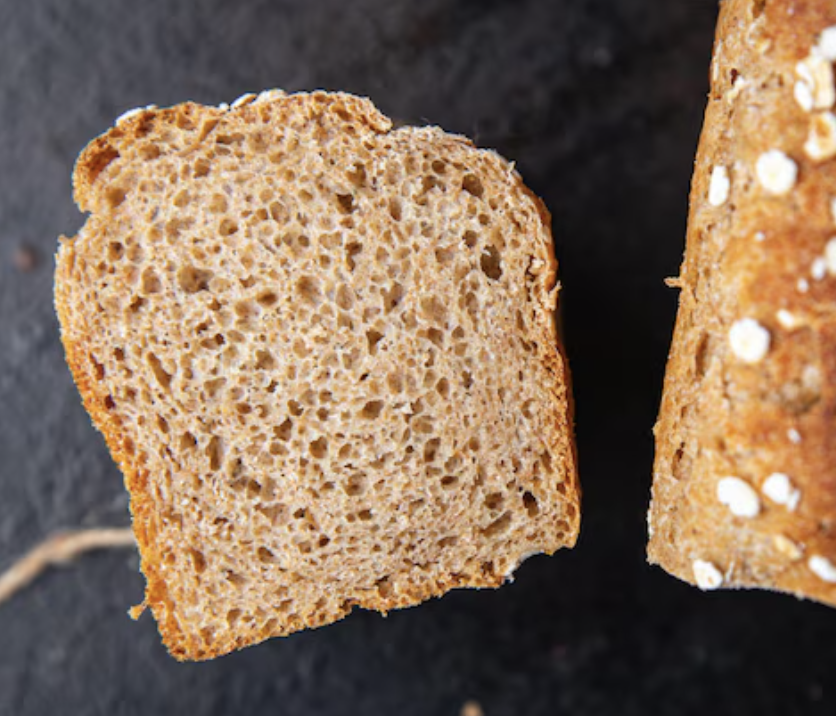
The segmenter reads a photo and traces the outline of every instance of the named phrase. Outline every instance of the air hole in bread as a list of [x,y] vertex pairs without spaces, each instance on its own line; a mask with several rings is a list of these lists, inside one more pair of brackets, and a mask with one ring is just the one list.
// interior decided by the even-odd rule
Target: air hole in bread
[[484,190],[481,180],[474,174],[467,174],[463,177],[462,184],[462,189],[477,198],[481,198],[483,196]]
[[507,511],[481,531],[485,537],[494,537],[507,531],[510,527],[512,523],[512,512]]
[[377,352],[377,345],[382,339],[385,334],[373,329],[366,332],[366,337],[368,344],[369,353],[373,355]]
[[198,268],[188,265],[179,269],[177,273],[177,282],[180,289],[189,294],[209,290],[209,283],[215,274],[212,271]]
[[257,370],[273,370],[276,366],[276,361],[271,352],[267,350],[256,350],[256,359],[255,366]]
[[320,460],[325,458],[328,453],[328,441],[326,437],[321,437],[310,443],[309,449],[312,456],[316,459]]
[[105,372],[105,367],[102,363],[97,360],[96,356],[91,352],[88,357],[92,366],[94,376],[97,381],[101,381],[104,379],[106,371]]
[[[236,303],[234,307],[235,314],[240,318],[246,320],[255,318],[260,315],[260,309],[257,303],[248,300],[244,300]],[[243,335],[235,331],[230,332],[230,337],[237,342],[243,342]]]
[[203,552],[194,548],[187,548],[187,553],[191,559],[194,570],[199,574],[203,573],[205,570],[207,565],[205,557]]
[[153,161],[161,156],[161,149],[154,144],[147,143],[139,147],[138,151],[140,158],[144,161]]
[[350,170],[346,171],[346,176],[352,184],[358,187],[364,187],[367,181],[367,173],[365,167],[362,163],[356,162]]
[[366,476],[362,473],[355,473],[349,477],[343,488],[343,490],[347,496],[354,497],[362,495],[366,489]]
[[218,230],[221,236],[227,237],[233,235],[239,231],[239,227],[238,223],[231,219],[225,218],[220,222]]
[[277,223],[284,224],[288,222],[290,217],[287,209],[283,203],[279,201],[271,202],[268,207],[270,218]]
[[493,511],[501,509],[504,502],[504,497],[502,493],[496,492],[487,495],[484,500],[484,504],[489,510]]
[[147,355],[147,361],[158,384],[165,390],[169,390],[172,378],[172,375],[166,371],[157,355],[150,351]]
[[226,579],[230,584],[239,589],[243,588],[247,582],[246,578],[234,571],[228,571],[226,574]]
[[213,213],[223,214],[223,213],[227,212],[229,207],[227,198],[223,195],[215,192],[212,196],[207,206],[208,210]]
[[257,557],[260,562],[268,564],[274,563],[276,561],[276,557],[272,551],[265,547],[262,546],[257,549]]
[[218,333],[218,334],[201,340],[198,345],[208,350],[214,350],[219,348],[226,343],[226,339],[222,334]]
[[438,297],[434,296],[422,298],[420,302],[421,312],[423,318],[440,326],[444,326],[447,320],[448,310]]
[[108,252],[107,256],[109,261],[114,262],[120,260],[123,256],[125,252],[123,244],[119,242],[110,242],[108,245]]
[[153,269],[149,267],[143,271],[141,278],[141,290],[147,295],[152,295],[161,292],[162,288],[161,280]]
[[210,470],[215,471],[219,470],[222,464],[223,456],[223,444],[220,438],[216,436],[212,436],[207,444],[206,453],[209,460]]
[[715,351],[714,340],[708,333],[704,333],[700,339],[696,351],[694,352],[695,368],[695,373],[698,378],[702,378],[707,373],[711,359]]
[[350,271],[354,271],[356,265],[355,256],[362,252],[363,248],[362,244],[358,242],[350,242],[345,246],[346,256],[346,263]]
[[296,287],[296,293],[306,303],[314,307],[319,306],[322,301],[322,294],[319,280],[311,276],[303,276],[297,280]]
[[336,194],[337,203],[341,212],[345,214],[349,214],[354,212],[356,208],[353,195],[349,194]]
[[242,610],[237,608],[228,611],[226,615],[226,620],[227,624],[230,629],[234,629],[238,621],[242,614]]
[[403,287],[399,282],[394,282],[389,289],[384,290],[383,297],[384,310],[387,314],[393,311],[402,301],[405,295],[405,291]]
[[354,304],[355,299],[353,291],[347,285],[340,285],[336,292],[336,302],[339,308],[346,311],[350,311]]
[[211,170],[211,163],[206,159],[201,158],[195,161],[192,168],[192,171],[194,178],[203,178],[208,176]]
[[270,308],[276,305],[278,301],[278,296],[275,291],[268,290],[262,292],[256,297],[256,301],[264,308]]
[[401,221],[403,216],[402,207],[402,203],[400,199],[395,197],[389,199],[388,206],[389,213],[393,220],[397,222]]
[[216,144],[225,146],[228,145],[241,144],[244,140],[244,135],[240,133],[235,133],[233,134],[220,134],[216,135],[215,140]]
[[174,196],[173,201],[174,206],[178,208],[184,208],[189,204],[191,200],[191,196],[188,190],[183,189]]
[[523,504],[529,516],[533,518],[537,516],[540,512],[539,503],[536,497],[529,491],[525,491],[522,496]]
[[115,186],[107,189],[105,193],[105,199],[109,208],[113,210],[117,208],[125,201],[127,194],[127,189],[120,186]]
[[500,279],[503,271],[499,254],[496,248],[492,246],[488,246],[483,252],[480,258],[480,264],[482,272],[490,279],[495,281]]
[[379,417],[384,407],[384,402],[380,400],[374,400],[366,403],[360,412],[360,416],[367,419],[375,419]]
[[432,438],[426,442],[424,446],[423,459],[426,464],[434,463],[439,453],[441,442],[440,438]]
[[290,418],[286,418],[281,424],[273,428],[273,432],[276,438],[283,441],[288,441],[292,434],[293,422]]
[[258,504],[255,509],[266,518],[271,525],[278,526],[286,523],[288,518],[286,505],[279,503],[275,503],[271,504]]

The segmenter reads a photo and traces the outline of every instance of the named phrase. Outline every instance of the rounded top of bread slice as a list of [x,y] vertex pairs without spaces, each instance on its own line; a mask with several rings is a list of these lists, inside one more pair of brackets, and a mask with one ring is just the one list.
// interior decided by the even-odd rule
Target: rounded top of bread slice
[[578,527],[578,502],[565,367],[555,335],[556,269],[547,213],[506,160],[436,128],[393,127],[370,101],[344,94],[272,92],[245,98],[231,109],[186,103],[172,108],[139,110],[90,143],[78,160],[74,180],[76,202],[91,215],[77,237],[61,241],[56,276],[56,300],[67,357],[87,407],[126,476],[147,587],[146,600],[172,653],[179,658],[208,658],[277,635],[334,621],[356,606],[382,610],[411,605],[457,586],[497,586],[527,555],[574,544]]

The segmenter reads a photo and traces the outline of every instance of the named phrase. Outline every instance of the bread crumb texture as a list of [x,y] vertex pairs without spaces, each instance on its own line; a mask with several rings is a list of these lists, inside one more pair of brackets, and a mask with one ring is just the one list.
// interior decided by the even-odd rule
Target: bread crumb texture
[[368,100],[337,93],[286,94],[275,90],[218,108],[187,103],[166,109],[149,107],[126,115],[82,152],[73,175],[76,201],[90,215],[77,237],[62,240],[57,259],[56,301],[67,358],[87,408],[125,474],[147,587],[146,601],[173,656],[204,660],[268,638],[336,621],[358,606],[383,611],[410,606],[455,587],[497,587],[525,556],[575,544],[579,511],[567,376],[554,324],[558,288],[548,214],[506,160],[434,127],[396,129]]
[[[836,587],[830,565],[836,563],[836,423],[836,231],[836,139],[834,67],[836,60],[836,3],[822,0],[800,3],[793,0],[728,0],[722,4],[712,70],[712,86],[693,179],[686,253],[679,280],[682,292],[656,437],[653,496],[649,518],[649,558],[676,576],[702,587],[759,587],[783,591],[836,605]],[[727,168],[734,180],[727,187],[720,168]]]

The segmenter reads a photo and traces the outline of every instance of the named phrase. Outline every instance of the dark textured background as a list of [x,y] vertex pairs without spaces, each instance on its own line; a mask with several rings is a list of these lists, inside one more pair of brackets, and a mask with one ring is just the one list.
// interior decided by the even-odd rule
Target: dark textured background
[[[386,618],[360,611],[338,625],[265,644],[208,664],[179,665],[166,655],[149,615],[134,624],[124,612],[142,596],[142,580],[130,550],[90,555],[47,576],[0,608],[0,715],[187,714],[457,715],[467,699],[477,699],[487,716],[538,714],[736,714],[836,714],[836,611],[765,593],[700,593],[644,564],[645,521],[652,457],[651,434],[677,297],[661,281],[677,272],[682,249],[690,174],[704,103],[717,0],[331,1],[270,2],[81,0],[0,0],[0,569],[47,534],[64,527],[127,524],[126,499],[117,470],[81,407],[62,357],[51,301],[52,259],[57,234],[75,232],[82,220],[71,201],[70,172],[77,152],[124,110],[149,103],[230,101],[246,90],[332,88],[370,95],[389,116],[464,133],[510,157],[553,213],[562,274],[567,343],[576,384],[579,447],[585,498],[582,538],[576,551],[532,559],[518,571],[516,582],[496,592],[462,592]],[[27,272],[25,248],[34,250],[37,264]]]

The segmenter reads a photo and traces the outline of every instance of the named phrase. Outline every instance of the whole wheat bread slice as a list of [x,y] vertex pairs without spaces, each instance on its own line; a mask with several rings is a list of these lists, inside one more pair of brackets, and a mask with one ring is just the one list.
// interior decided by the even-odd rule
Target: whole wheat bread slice
[[416,604],[455,587],[496,587],[529,555],[575,544],[579,509],[566,368],[555,331],[556,268],[547,212],[504,159],[434,127],[397,129],[364,98],[325,93],[287,95],[273,91],[219,108],[191,104],[133,112],[83,150],[74,172],[75,201],[90,216],[76,238],[62,239],[57,258],[56,301],[67,358],[86,406],[125,475],[147,588],[145,598],[174,657],[203,660],[275,636],[336,621],[356,606],[384,611]]

